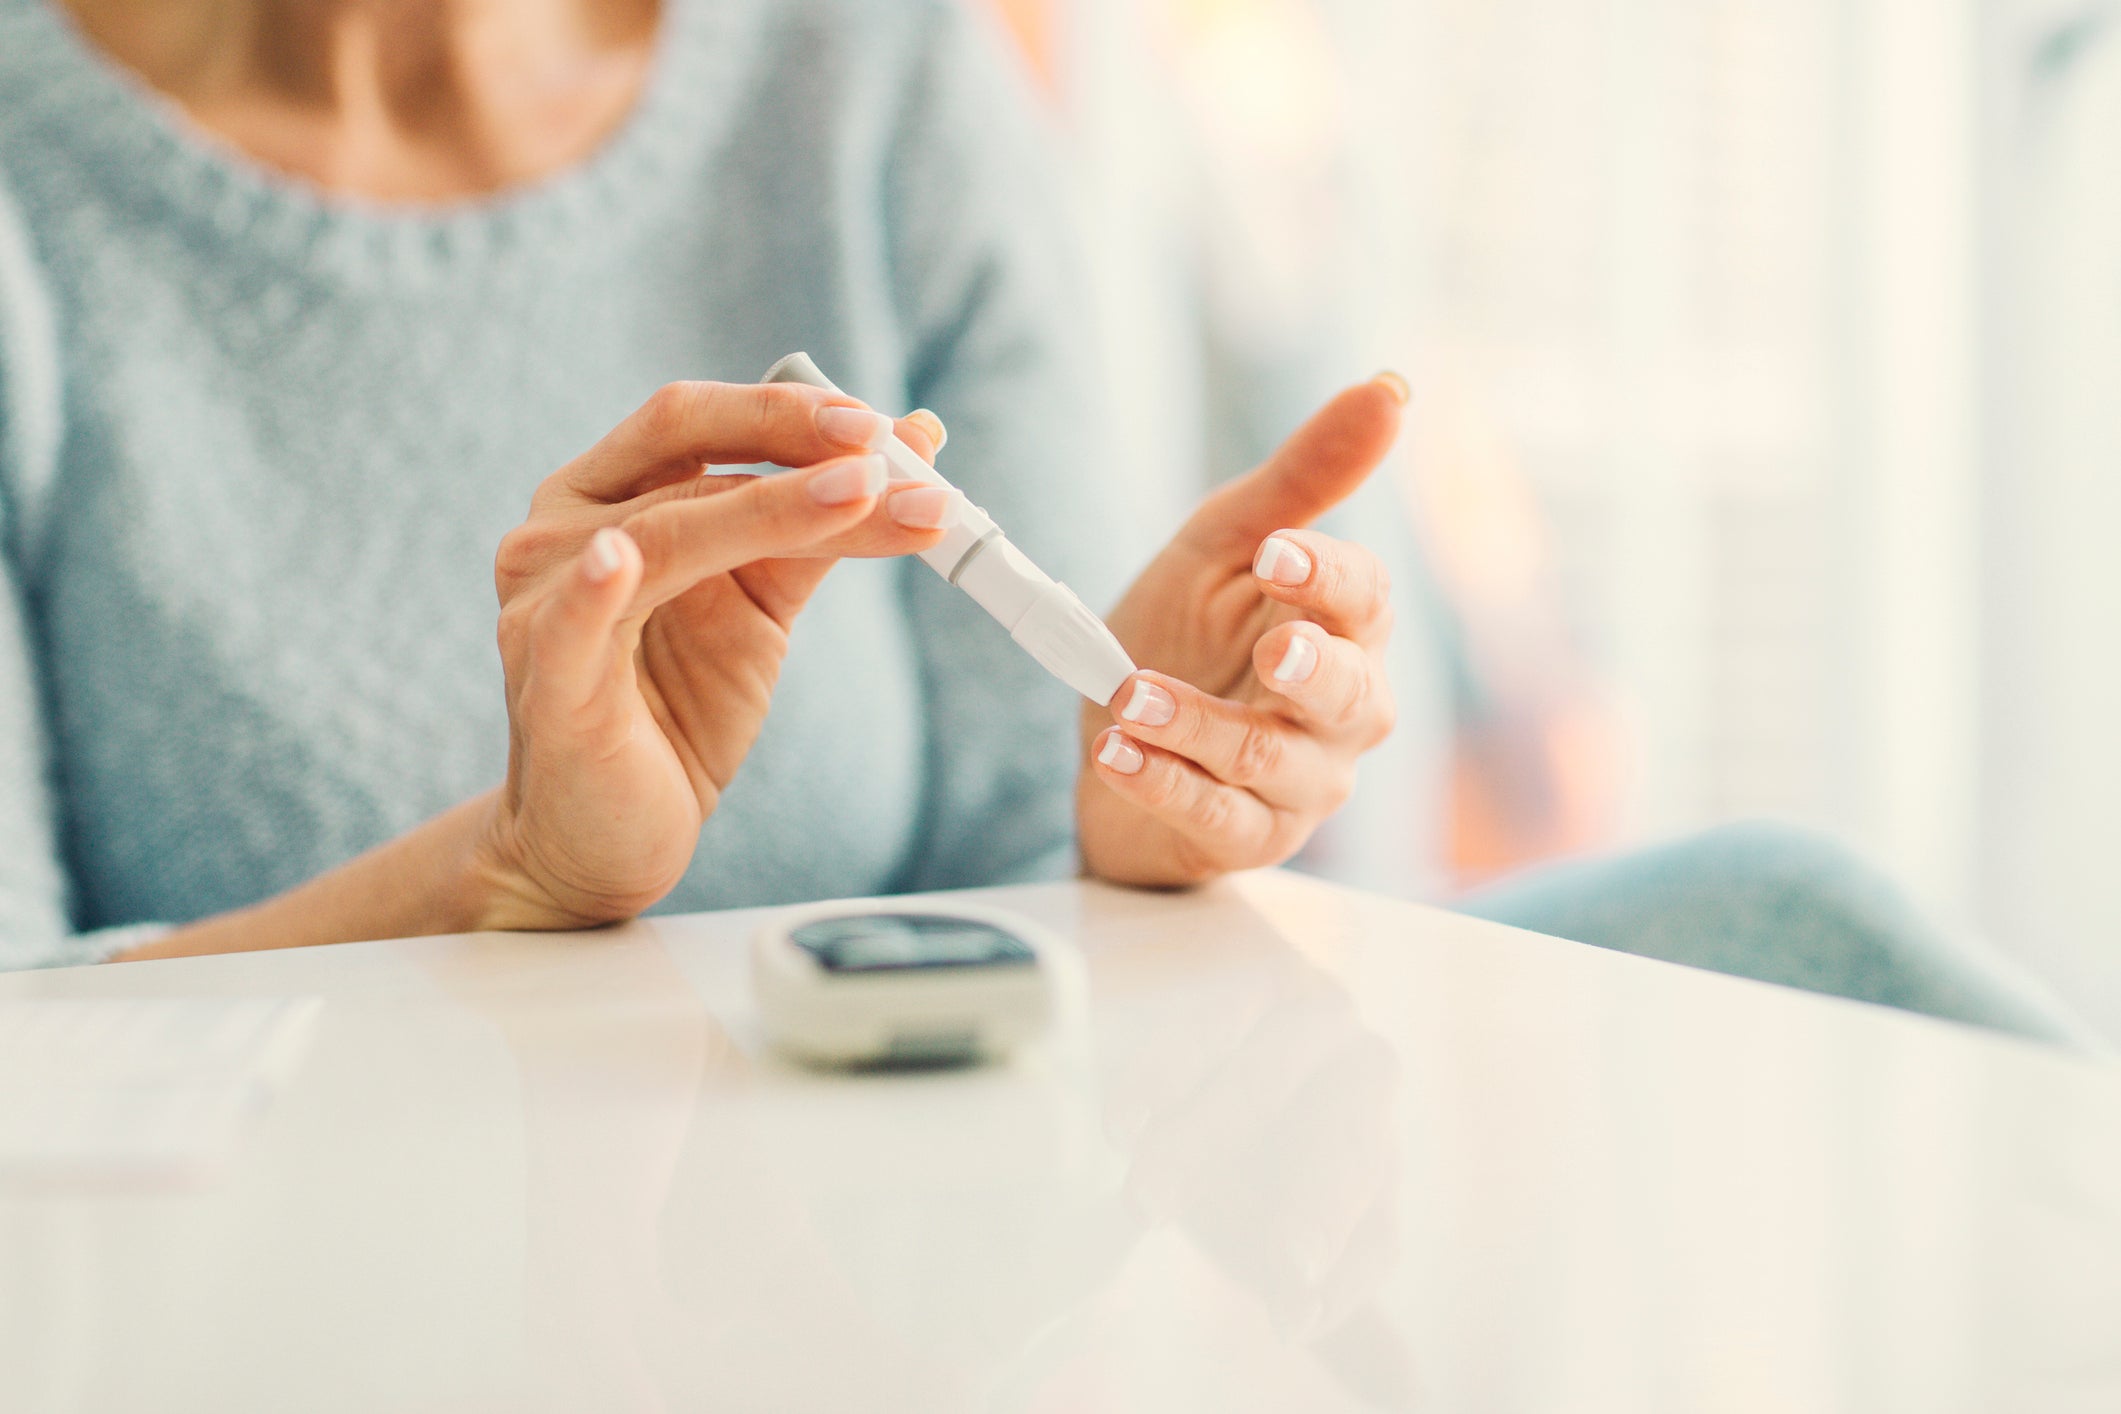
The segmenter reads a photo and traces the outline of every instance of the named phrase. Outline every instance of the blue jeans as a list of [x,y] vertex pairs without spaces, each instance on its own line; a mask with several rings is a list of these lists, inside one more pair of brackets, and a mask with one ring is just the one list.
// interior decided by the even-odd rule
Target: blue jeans
[[1452,907],[1482,918],[1609,949],[1913,1011],[2046,1041],[2103,1051],[2101,1040],[2023,969],[1979,941],[1952,935],[1924,917],[1895,885],[1826,836],[1782,825],[1746,824],[1720,828],[1680,842],[1613,859],[1564,863],[1531,870],[1461,899]]

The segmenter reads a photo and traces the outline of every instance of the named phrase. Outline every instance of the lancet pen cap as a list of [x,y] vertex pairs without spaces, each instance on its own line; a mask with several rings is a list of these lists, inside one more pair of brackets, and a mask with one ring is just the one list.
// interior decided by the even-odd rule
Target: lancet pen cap
[[842,392],[818,367],[806,352],[795,352],[777,361],[765,374],[761,381],[768,384],[793,382],[826,390],[838,394]]
[[1106,707],[1137,667],[1109,629],[1067,586],[1054,581],[1013,630],[1012,636],[1047,672],[1093,703]]

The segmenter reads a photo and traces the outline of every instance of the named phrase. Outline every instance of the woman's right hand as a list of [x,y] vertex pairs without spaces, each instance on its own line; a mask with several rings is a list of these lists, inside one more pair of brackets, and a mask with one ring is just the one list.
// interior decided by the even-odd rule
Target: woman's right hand
[[[893,424],[848,398],[797,385],[668,385],[594,447],[538,488],[527,520],[504,538],[495,564],[511,738],[506,784],[492,796],[478,847],[482,927],[504,929],[576,928],[632,917],[669,893],[691,862],[701,828],[760,732],[795,618],[837,558],[914,553],[934,545],[954,491],[886,481],[884,460],[869,451]],[[915,413],[895,428],[912,449],[930,459],[943,431],[931,414]],[[761,463],[799,469],[764,477],[713,475],[712,466]]]

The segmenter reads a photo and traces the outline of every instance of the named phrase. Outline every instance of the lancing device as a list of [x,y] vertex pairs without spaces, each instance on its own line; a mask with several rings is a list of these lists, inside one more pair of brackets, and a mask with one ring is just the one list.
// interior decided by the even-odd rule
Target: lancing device
[[[960,493],[955,518],[945,526],[943,540],[918,556],[933,570],[980,605],[1046,671],[1092,702],[1106,706],[1137,667],[1108,628],[1068,587],[1045,574],[1008,540],[989,515]],[[897,476],[949,489],[952,485],[894,435],[887,435],[877,448]],[[821,372],[807,354],[798,352],[781,359],[764,375],[763,383],[798,383],[847,396]]]

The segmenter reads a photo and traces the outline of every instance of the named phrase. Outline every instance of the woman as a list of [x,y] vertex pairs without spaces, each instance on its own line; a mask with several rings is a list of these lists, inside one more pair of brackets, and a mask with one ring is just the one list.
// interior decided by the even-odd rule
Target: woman
[[[469,929],[583,927],[640,913],[1031,879],[1075,867],[1127,884],[1179,884],[1289,857],[1346,794],[1357,758],[1390,729],[1385,572],[1369,553],[1302,528],[1361,482],[1395,437],[1406,385],[1389,375],[1339,396],[1263,468],[1208,500],[1110,616],[1144,671],[1105,708],[1083,713],[980,614],[905,555],[932,542],[944,492],[890,483],[868,448],[892,424],[854,400],[746,382],[798,347],[879,406],[933,405],[949,417],[949,471],[1034,557],[1096,601],[1109,601],[1136,537],[1106,519],[1070,281],[1037,139],[982,34],[946,0],[493,0],[0,1],[0,963],[164,956]],[[1926,933],[1841,856],[1781,836],[1742,834],[1525,887],[1485,911],[1569,935],[2053,1036],[2069,1026],[2025,986]],[[925,456],[942,449],[943,421],[920,411],[895,426]],[[793,470],[759,479],[700,473],[765,462]]]
[[[826,577],[838,556],[899,556],[933,543],[944,492],[889,484],[868,446],[892,424],[849,399],[739,385],[785,351],[807,347],[849,387],[949,412],[952,474],[1038,559],[1097,598],[1115,583],[1086,425],[1045,181],[1000,68],[947,4],[638,4],[121,3],[6,0],[0,44],[7,191],[6,506],[4,933],[11,963],[159,956],[462,929],[584,927],[662,906],[695,908],[1032,878],[1084,860],[1104,878],[1168,885],[1287,857],[1346,793],[1356,756],[1390,728],[1382,570],[1368,553],[1299,528],[1357,484],[1391,444],[1406,388],[1390,377],[1348,392],[1263,471],[1206,505],[1112,617],[1147,671],[1077,733],[1076,706],[979,613],[910,561]],[[945,436],[932,413],[897,424],[926,453]],[[699,475],[764,461],[798,470],[760,480]],[[500,675],[486,567],[498,541]]]

